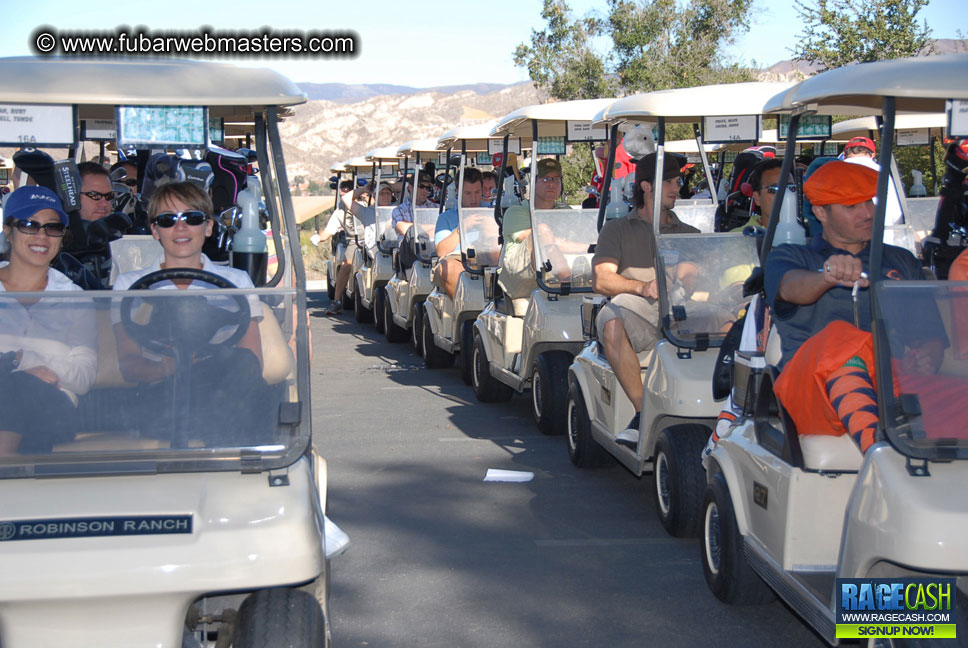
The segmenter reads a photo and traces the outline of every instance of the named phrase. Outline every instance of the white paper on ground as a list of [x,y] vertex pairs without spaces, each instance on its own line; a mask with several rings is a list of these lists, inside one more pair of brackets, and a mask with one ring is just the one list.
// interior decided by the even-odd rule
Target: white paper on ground
[[506,470],[489,468],[485,476],[483,481],[514,482],[526,482],[531,481],[534,477],[534,472]]

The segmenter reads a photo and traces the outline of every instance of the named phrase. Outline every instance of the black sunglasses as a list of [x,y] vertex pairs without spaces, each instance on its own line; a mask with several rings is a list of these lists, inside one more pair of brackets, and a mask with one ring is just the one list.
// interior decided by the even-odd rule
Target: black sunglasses
[[138,180],[134,178],[128,178],[123,181],[124,184],[130,187],[136,187],[138,184]]
[[49,237],[59,238],[64,236],[67,227],[62,223],[58,222],[50,223],[42,223],[32,220],[12,220],[12,223],[20,233],[30,235],[39,235],[42,231]]
[[116,192],[112,191],[108,192],[87,191],[85,192],[80,192],[85,196],[86,196],[92,200],[97,201],[104,199],[109,201],[113,201],[116,196]]
[[168,212],[159,214],[151,219],[151,223],[162,228],[171,228],[179,221],[183,221],[190,226],[198,226],[203,224],[209,219],[209,215],[200,210],[190,210],[176,213]]
[[433,187],[432,185],[426,184],[419,184],[418,187],[420,189],[427,190],[425,191],[430,191]]

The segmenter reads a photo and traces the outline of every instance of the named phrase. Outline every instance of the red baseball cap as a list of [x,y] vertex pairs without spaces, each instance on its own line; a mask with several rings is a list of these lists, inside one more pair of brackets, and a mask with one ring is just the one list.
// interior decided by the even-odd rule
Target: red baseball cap
[[855,137],[847,142],[845,148],[860,147],[866,148],[873,153],[876,153],[875,143],[869,138],[863,137]]

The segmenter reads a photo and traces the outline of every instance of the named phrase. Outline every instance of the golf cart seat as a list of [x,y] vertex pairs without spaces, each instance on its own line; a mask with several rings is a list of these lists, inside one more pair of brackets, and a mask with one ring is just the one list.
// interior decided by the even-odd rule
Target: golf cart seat
[[518,298],[516,299],[510,299],[512,314],[516,317],[523,317],[526,315],[528,307],[530,301],[529,298]]
[[837,436],[822,434],[800,435],[800,444],[805,468],[812,470],[831,472],[854,472],[859,470],[863,461],[863,456],[855,442],[846,434]]

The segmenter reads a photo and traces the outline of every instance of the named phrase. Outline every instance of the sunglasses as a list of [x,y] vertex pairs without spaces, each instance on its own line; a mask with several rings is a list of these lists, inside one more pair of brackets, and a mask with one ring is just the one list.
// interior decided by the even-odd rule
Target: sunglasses
[[545,184],[562,184],[562,178],[558,177],[546,176],[538,179],[539,181]]
[[419,184],[417,188],[428,191],[432,190],[433,186],[428,184]]
[[[775,184],[763,187],[769,194],[773,195],[780,191],[780,186]],[[790,184],[786,185],[786,189],[796,192],[796,184]]]
[[32,220],[17,220],[12,223],[20,233],[30,235],[39,235],[42,230],[48,237],[60,238],[64,236],[67,227],[62,223],[58,222],[52,223],[42,223]]
[[162,228],[172,228],[177,222],[182,221],[191,226],[198,226],[203,224],[209,219],[209,215],[200,210],[191,210],[176,213],[168,212],[162,213],[157,215],[151,219],[151,223]]
[[136,187],[138,184],[138,180],[133,178],[128,178],[130,179],[126,179],[122,182],[129,187]]
[[80,192],[85,196],[86,196],[92,200],[97,201],[103,200],[113,201],[116,196],[116,192],[113,191],[109,192],[88,191],[84,192]]

